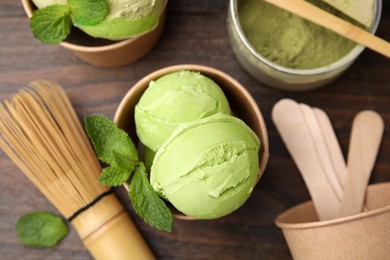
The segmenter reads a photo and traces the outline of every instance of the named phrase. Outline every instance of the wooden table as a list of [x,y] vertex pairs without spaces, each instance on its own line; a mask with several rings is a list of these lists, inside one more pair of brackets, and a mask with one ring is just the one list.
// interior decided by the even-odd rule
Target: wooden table
[[[231,75],[246,87],[256,100],[264,116],[268,128],[270,144],[270,159],[262,179],[245,205],[234,213],[221,219],[209,221],[175,221],[172,234],[154,230],[144,223],[133,211],[123,187],[115,190],[158,259],[291,259],[290,254],[282,233],[274,224],[275,217],[288,208],[310,199],[304,182],[280,138],[270,117],[272,106],[282,98],[292,98],[298,101],[322,108],[328,113],[333,123],[344,153],[347,152],[352,118],[358,111],[365,109],[373,109],[380,113],[385,120],[386,128],[378,159],[372,174],[371,183],[390,181],[390,64],[389,60],[369,50],[365,51],[343,76],[330,85],[315,91],[300,93],[288,93],[269,88],[256,81],[243,70],[234,57],[227,36],[226,24],[228,1],[173,0],[169,1],[166,25],[163,35],[153,51],[137,62],[124,67],[109,69],[93,67],[80,61],[68,51],[58,46],[49,46],[42,44],[33,38],[20,1],[2,0],[0,4],[0,99],[9,98],[31,81],[39,78],[56,80],[65,88],[80,117],[93,114],[102,114],[112,118],[121,99],[133,84],[148,73],[169,65],[188,63],[207,65],[221,70]],[[55,209],[27,179],[17,167],[0,150],[0,259],[91,259],[72,227],[69,236],[58,246],[52,249],[33,249],[22,246],[16,237],[14,227],[20,215],[37,210],[45,210],[56,213]],[[390,41],[390,1],[385,0],[382,19],[377,34]]]

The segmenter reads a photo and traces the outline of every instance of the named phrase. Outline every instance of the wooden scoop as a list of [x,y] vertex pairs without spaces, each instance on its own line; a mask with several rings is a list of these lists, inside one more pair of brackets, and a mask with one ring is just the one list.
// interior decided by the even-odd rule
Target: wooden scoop
[[344,37],[363,45],[389,58],[390,58],[390,43],[358,27],[335,16],[303,0],[263,0],[265,1],[313,22],[339,34]]
[[274,105],[272,112],[272,118],[277,129],[280,135],[299,170],[305,182],[315,206],[320,220],[327,220],[335,218],[339,211],[340,203],[331,186],[328,181],[312,138],[309,138],[311,134],[299,105],[294,101],[290,99],[282,99]]
[[341,204],[341,211],[339,216],[342,217],[360,213],[363,208],[367,185],[369,181],[370,175],[375,163],[377,155],[380,145],[384,129],[384,123],[380,115],[373,111],[367,110],[361,112],[356,115],[353,122],[349,148],[347,165],[348,169],[347,178],[344,187],[344,195]]
[[327,3],[332,6],[336,9],[340,11],[369,28],[372,24],[374,11],[374,0],[321,0]]

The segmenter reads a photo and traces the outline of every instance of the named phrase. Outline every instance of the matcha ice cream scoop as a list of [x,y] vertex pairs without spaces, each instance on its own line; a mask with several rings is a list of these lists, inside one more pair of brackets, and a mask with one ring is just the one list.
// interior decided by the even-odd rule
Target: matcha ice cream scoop
[[97,37],[114,40],[120,40],[141,35],[153,30],[158,25],[160,13],[163,8],[164,2],[166,0],[107,0],[109,7],[109,12],[106,18],[101,22],[92,26],[86,26],[78,24],[74,21],[74,25],[93,37]]
[[67,0],[32,0],[32,1],[37,8],[41,8],[45,7],[49,5],[58,4],[63,5],[67,5]]
[[154,151],[155,151],[168,139],[171,134],[181,123],[188,122],[204,118],[219,112],[230,114],[230,110],[228,102],[222,90],[214,81],[198,72],[186,71],[180,71],[165,75],[151,82],[139,101],[135,108],[135,117],[136,131],[139,138],[142,143]]
[[241,206],[249,197],[255,185],[259,172],[259,163],[258,154],[260,147],[260,141],[253,131],[240,119],[221,113],[206,118],[185,124],[178,128],[156,153],[151,170],[150,181],[154,189],[177,209],[186,215],[201,219],[210,219],[222,217],[232,212]]
[[[104,20],[95,25],[85,25],[79,24],[72,16],[73,25],[79,28],[90,36],[113,40],[120,40],[141,35],[151,31],[158,25],[160,14],[165,4],[165,0],[106,0],[108,7],[108,13]],[[39,9],[54,4],[67,5],[67,0],[33,0],[34,3]]]

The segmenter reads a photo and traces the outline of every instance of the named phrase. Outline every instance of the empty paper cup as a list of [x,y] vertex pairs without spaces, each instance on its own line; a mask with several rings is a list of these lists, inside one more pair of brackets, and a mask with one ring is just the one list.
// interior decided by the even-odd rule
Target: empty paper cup
[[341,259],[346,260],[351,259],[389,259],[390,245],[390,183],[382,183],[369,186],[367,192],[365,207],[365,212],[351,216],[325,221],[319,221],[314,206],[313,202],[306,202],[290,209],[278,216],[276,220],[276,225],[282,229],[284,235],[292,255],[294,259],[314,259],[318,260],[325,259]]

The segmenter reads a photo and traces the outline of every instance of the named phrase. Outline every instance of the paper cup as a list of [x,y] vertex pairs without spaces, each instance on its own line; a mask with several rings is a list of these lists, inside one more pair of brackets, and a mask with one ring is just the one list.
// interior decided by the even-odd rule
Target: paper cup
[[[66,41],[59,43],[59,45],[71,51],[77,57],[85,62],[98,67],[117,67],[129,64],[137,60],[147,54],[154,46],[156,44],[162,33],[165,21],[167,0],[164,2],[164,7],[160,15],[159,23],[155,29],[143,35],[119,41],[111,41],[103,39],[91,37],[82,32],[76,28],[72,28],[72,34],[68,37]],[[23,7],[28,17],[31,17],[35,7],[31,1],[32,0],[22,0]]]
[[[136,83],[129,91],[122,100],[114,116],[114,123],[120,128],[125,130],[135,142],[139,142],[135,132],[134,109],[140,98],[149,85],[150,81],[158,79],[162,76],[176,71],[187,70],[199,72],[215,81],[221,88],[225,94],[229,102],[231,108],[236,117],[242,120],[254,131],[261,141],[259,156],[259,164],[260,170],[258,179],[262,174],[267,164],[269,155],[269,147],[267,130],[265,124],[262,114],[256,102],[245,88],[237,81],[228,75],[216,69],[207,66],[188,64],[170,66],[156,71],[146,76]],[[194,219],[173,209],[172,212],[174,217],[182,219]]]
[[353,260],[360,259],[389,259],[390,247],[390,183],[382,183],[369,186],[367,192],[365,207],[368,210],[359,214],[327,221],[319,221],[315,210],[314,205],[311,201],[301,204],[288,210],[277,217],[276,224],[282,230],[292,255],[294,259],[333,259]]

